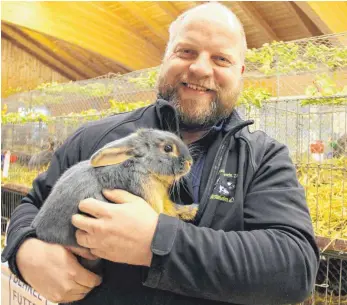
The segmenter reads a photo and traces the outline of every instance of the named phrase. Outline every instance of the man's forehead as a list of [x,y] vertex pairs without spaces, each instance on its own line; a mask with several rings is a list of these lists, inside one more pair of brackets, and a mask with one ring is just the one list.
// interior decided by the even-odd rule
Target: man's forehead
[[196,18],[191,18],[183,20],[178,30],[177,36],[187,36],[191,32],[198,32],[207,36],[211,36],[213,37],[217,35],[220,36],[225,36],[226,38],[235,39],[235,37],[239,36],[240,32],[240,28],[238,24],[227,19],[218,20],[217,18],[213,17],[206,18],[204,17],[194,17]]
[[238,23],[235,18],[234,19],[231,15],[221,14],[202,14],[200,15],[193,15],[187,16],[181,21],[181,25],[184,27],[188,27],[201,24],[205,24],[216,25],[220,27],[220,28],[224,28],[227,31],[239,31],[240,27]]
[[234,25],[227,24],[219,22],[215,22],[210,20],[199,19],[193,20],[183,23],[177,34],[175,41],[175,45],[183,43],[193,44],[195,45],[204,44],[208,41],[212,47],[212,43],[217,47],[224,49],[234,49],[234,46],[241,41],[241,37],[239,29]]

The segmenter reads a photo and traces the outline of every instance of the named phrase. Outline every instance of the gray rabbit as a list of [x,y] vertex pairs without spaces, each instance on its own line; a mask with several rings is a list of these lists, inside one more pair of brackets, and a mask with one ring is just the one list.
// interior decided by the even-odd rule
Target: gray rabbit
[[39,169],[48,165],[50,162],[53,156],[54,152],[55,149],[59,147],[59,142],[52,140],[54,139],[49,138],[45,149],[40,152],[33,155],[30,159],[28,163],[27,163],[30,170]]
[[333,156],[338,158],[340,157],[347,156],[347,134],[344,134],[338,139],[335,147],[334,148],[333,152]]
[[14,152],[12,153],[18,157],[18,158],[17,162],[22,166],[28,166],[29,162],[32,157],[33,156],[27,153],[21,152]]
[[75,228],[71,223],[71,216],[79,212],[78,205],[81,200],[90,197],[103,201],[107,201],[102,194],[102,189],[123,189],[143,198],[152,206],[155,211],[187,220],[194,219],[197,209],[195,205],[187,206],[174,204],[169,197],[169,190],[172,185],[189,172],[192,162],[192,158],[186,145],[175,135],[171,133],[152,129],[141,129],[136,132],[122,139],[111,142],[93,154],[90,160],[83,161],[69,168],[58,180],[32,223],[38,238],[45,241],[70,246],[78,246],[75,237]]

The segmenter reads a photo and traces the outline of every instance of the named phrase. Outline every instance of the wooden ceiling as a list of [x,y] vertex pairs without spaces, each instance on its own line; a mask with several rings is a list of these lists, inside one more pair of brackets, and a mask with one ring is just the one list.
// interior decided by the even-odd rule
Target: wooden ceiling
[[16,45],[37,58],[57,72],[71,80],[76,80],[87,79],[103,75],[109,72],[122,73],[131,71],[125,68],[120,64],[118,64],[113,60],[92,51],[87,50],[74,44],[26,28],[2,21],[1,33],[3,38],[7,39]]
[[[90,78],[109,73],[122,73],[151,67],[159,65],[168,39],[168,28],[171,22],[184,11],[204,2],[22,2],[15,1],[11,2],[2,2],[2,36],[34,55],[53,68],[72,80],[78,80]],[[233,11],[240,19],[244,26],[249,48],[259,47],[263,44],[275,40],[287,41],[347,30],[346,14],[347,6],[346,2],[311,2],[268,1],[260,2],[248,1],[244,2],[232,1],[222,2]],[[329,14],[324,8],[324,4],[329,8]]]

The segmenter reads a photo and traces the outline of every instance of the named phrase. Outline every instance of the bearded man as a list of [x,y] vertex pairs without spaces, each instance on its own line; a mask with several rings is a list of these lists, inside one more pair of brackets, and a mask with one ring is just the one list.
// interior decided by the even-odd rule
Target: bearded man
[[[158,85],[158,99],[151,106],[111,117],[82,127],[57,150],[46,173],[36,178],[33,188],[13,214],[8,233],[8,245],[3,254],[3,259],[8,261],[12,271],[50,301],[63,303],[74,301],[78,304],[287,304],[302,302],[313,289],[318,265],[319,255],[303,190],[298,181],[286,147],[260,131],[250,133],[247,126],[253,122],[241,120],[234,108],[241,90],[247,44],[243,27],[235,15],[220,3],[208,3],[189,10],[177,18],[170,27],[170,37],[160,70]],[[142,199],[119,189],[104,194],[113,204],[92,199],[79,205],[81,211],[94,216],[74,215],[71,222],[78,228],[76,235],[78,243],[91,251],[83,251],[46,243],[35,238],[35,231],[29,226],[60,175],[71,166],[90,157],[93,153],[106,144],[144,127],[171,131],[181,136],[185,143],[194,146],[194,163],[191,175],[182,181],[181,192],[172,194],[177,204],[198,204],[199,208],[195,221],[187,222],[162,214],[158,214]],[[102,278],[79,265],[74,253],[90,259],[103,258],[107,264]]]

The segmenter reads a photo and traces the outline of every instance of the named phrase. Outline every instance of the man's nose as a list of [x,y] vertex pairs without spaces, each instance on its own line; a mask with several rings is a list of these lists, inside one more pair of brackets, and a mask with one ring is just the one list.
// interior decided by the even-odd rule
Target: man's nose
[[200,54],[190,66],[190,72],[194,74],[196,77],[200,78],[204,78],[212,76],[213,72],[213,68],[211,63],[210,60],[209,56],[202,54]]

